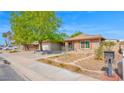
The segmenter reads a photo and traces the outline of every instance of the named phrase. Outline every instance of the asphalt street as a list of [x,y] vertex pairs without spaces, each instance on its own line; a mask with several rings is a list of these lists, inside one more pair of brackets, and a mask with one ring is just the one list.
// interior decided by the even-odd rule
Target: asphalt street
[[3,61],[2,62],[0,57],[0,81],[24,81],[24,79],[20,76],[19,76],[15,70],[9,65],[8,64],[4,64]]

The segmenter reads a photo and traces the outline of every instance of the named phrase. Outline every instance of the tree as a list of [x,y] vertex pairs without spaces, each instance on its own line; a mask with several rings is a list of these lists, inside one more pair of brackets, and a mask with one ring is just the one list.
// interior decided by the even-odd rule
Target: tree
[[26,45],[31,43],[35,41],[38,41],[39,42],[40,50],[42,50],[42,41],[47,40],[56,40],[56,38],[60,39],[62,38],[58,38],[58,34],[60,36],[58,33],[57,29],[61,26],[61,19],[56,16],[55,12],[49,11],[34,12],[30,11],[25,11],[27,12],[16,12],[12,13],[11,18],[11,24],[12,30],[14,33],[14,40],[18,43],[22,43],[20,44]]
[[6,39],[7,37],[6,33],[2,33],[2,37],[5,38],[5,44],[7,47],[8,44]]
[[[33,13],[39,16],[40,17],[36,17],[33,22],[34,22],[35,35],[35,39],[39,42],[40,48],[41,51],[42,49],[42,41],[47,40],[57,41],[56,40],[57,37],[59,40],[58,35],[57,29],[60,27],[61,23],[61,20],[58,18],[57,17],[55,13],[56,12],[37,12],[35,13],[35,12]],[[39,21],[40,18],[41,21]]]
[[12,38],[13,36],[11,31],[7,31],[9,32],[5,32],[2,34],[2,38],[3,36],[5,38],[5,42],[6,46],[10,45],[11,43]]
[[73,33],[70,37],[74,37],[79,35],[84,33],[81,33],[83,32],[77,31]]
[[25,49],[26,50],[30,49],[28,48],[28,44],[32,43],[33,41],[33,37],[32,39],[33,33],[31,29],[30,31],[29,21],[31,18],[31,17],[28,12],[12,12],[10,19],[12,32],[13,32],[13,38],[16,44],[23,45]]
[[56,32],[55,32],[49,35],[49,40],[53,42],[63,42],[66,37],[67,39],[68,35],[65,33],[63,33],[58,31]]

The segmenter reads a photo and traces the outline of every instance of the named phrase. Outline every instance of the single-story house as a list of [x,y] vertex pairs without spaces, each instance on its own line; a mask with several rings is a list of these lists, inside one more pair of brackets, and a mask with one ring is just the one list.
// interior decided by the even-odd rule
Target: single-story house
[[104,38],[100,35],[91,35],[85,34],[81,34],[79,35],[65,40],[65,47],[67,47],[69,49],[73,50],[86,49],[93,49],[98,47],[103,40],[105,40],[105,38]]

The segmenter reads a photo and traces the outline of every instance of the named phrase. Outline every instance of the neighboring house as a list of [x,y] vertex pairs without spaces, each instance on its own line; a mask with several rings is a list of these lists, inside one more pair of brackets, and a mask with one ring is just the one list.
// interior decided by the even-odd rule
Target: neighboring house
[[[42,45],[42,50],[45,51],[43,50],[54,51],[58,51],[62,50],[62,49],[64,46],[64,44],[60,42],[55,42],[47,41],[43,41],[41,45]],[[28,45],[28,51],[29,49],[30,51],[35,50],[39,50],[39,43],[36,41],[34,42],[33,43]],[[22,49],[27,50],[27,49],[23,48],[25,47],[20,47],[20,49]]]
[[42,44],[42,50],[57,51],[63,50],[62,49],[64,46],[64,44],[60,42],[55,42],[47,41],[43,41]]
[[117,43],[120,41],[116,39],[107,39],[104,41],[109,41]]
[[82,34],[77,36],[76,36],[65,40],[65,47],[67,47],[69,49],[74,50],[87,49],[93,49],[98,47],[103,40],[104,40],[106,39],[99,35],[92,35]]
[[124,41],[120,41],[119,43],[119,47],[124,50]]

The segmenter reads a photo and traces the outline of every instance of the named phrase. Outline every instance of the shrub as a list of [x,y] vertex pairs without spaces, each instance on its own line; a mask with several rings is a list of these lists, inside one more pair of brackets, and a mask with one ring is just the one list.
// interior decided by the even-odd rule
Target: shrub
[[105,41],[101,43],[101,44],[95,51],[96,56],[95,56],[97,60],[103,60],[103,56],[104,50],[106,50],[111,51],[115,45],[115,43],[111,41]]
[[16,50],[9,50],[9,53],[15,53],[19,51]]
[[95,58],[98,60],[102,60],[103,58],[103,51],[104,51],[102,46],[99,46],[95,51]]
[[81,72],[81,68],[79,68],[77,67],[75,71],[76,72]]
[[48,64],[52,64],[52,61],[48,60],[47,61]]
[[63,68],[65,65],[61,63],[60,65],[59,63],[59,67]]
[[111,41],[104,41],[104,43],[103,41],[101,45],[104,47],[105,50],[112,50],[115,45],[115,43]]

